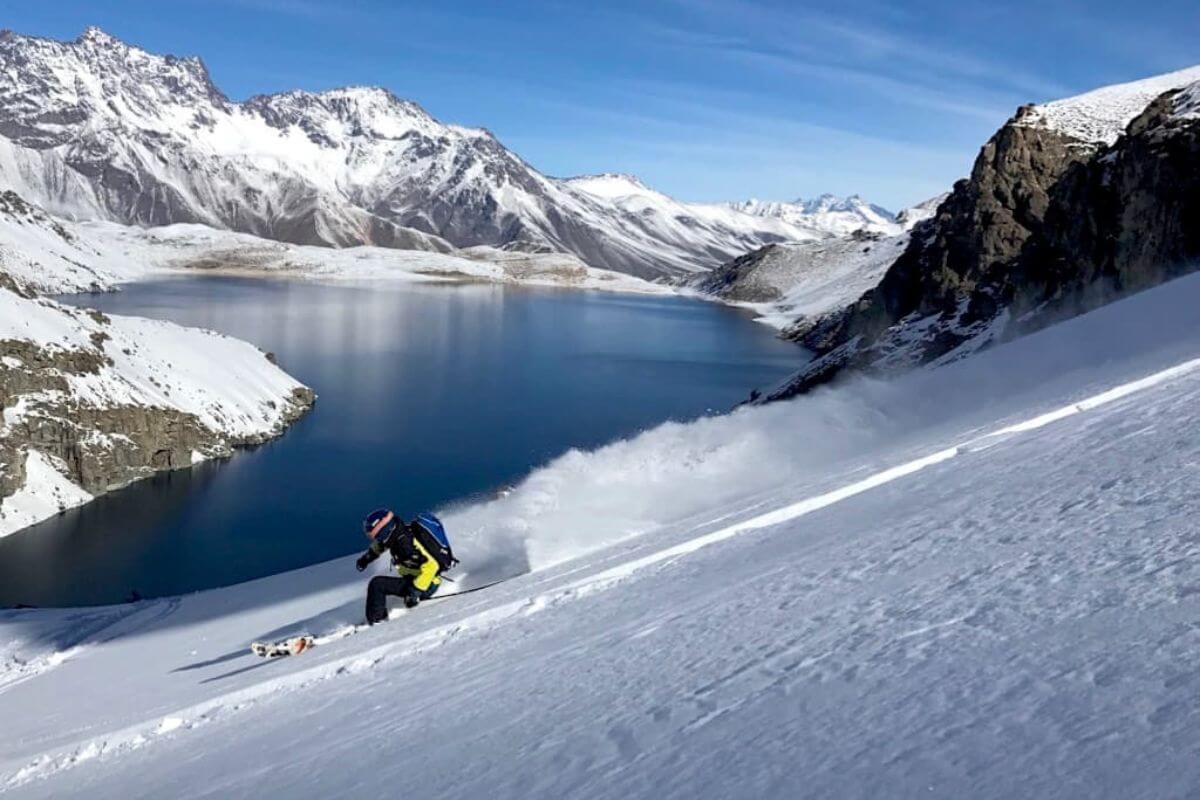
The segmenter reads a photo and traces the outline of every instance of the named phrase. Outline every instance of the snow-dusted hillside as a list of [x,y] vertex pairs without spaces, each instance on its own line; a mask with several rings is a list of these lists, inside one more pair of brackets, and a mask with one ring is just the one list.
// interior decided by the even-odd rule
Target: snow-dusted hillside
[[157,470],[182,468],[212,457],[228,455],[231,445],[258,442],[276,435],[311,405],[313,394],[249,344],[213,333],[151,320],[109,316],[40,299],[30,299],[0,287],[0,406],[4,410],[0,436],[0,537]]
[[891,383],[860,382],[763,408],[656,430],[595,452],[564,455],[500,500],[446,513],[473,585],[524,564],[534,570],[480,593],[430,603],[370,631],[326,642],[296,659],[262,663],[244,651],[249,641],[299,631],[330,632],[360,617],[362,581],[348,558],[224,590],[92,611],[9,611],[0,616],[4,670],[0,685],[0,782],[9,797],[251,797],[382,796],[427,774],[439,795],[539,798],[912,797],[1185,797],[1200,789],[1197,649],[1196,463],[1200,400],[1200,337],[1189,313],[1200,300],[1200,278],[1189,277],[940,370],[920,370]]
[[245,273],[340,280],[471,281],[557,286],[627,292],[670,292],[668,288],[621,273],[588,267],[570,254],[506,251],[484,246],[465,249],[448,254],[365,246],[336,249],[285,243],[199,225],[181,224],[148,229],[105,223],[90,223],[79,226],[100,246],[109,262],[143,265],[139,277],[174,272]]
[[908,235],[887,236],[858,232],[849,236],[801,243],[770,245],[733,261],[716,270],[696,285],[700,290],[725,300],[749,305],[758,313],[761,321],[781,329],[789,328],[852,303],[877,285],[887,270],[908,244]]
[[[845,204],[827,196],[808,204],[749,204],[744,207],[768,217],[802,215],[838,235],[818,237],[808,241],[771,244],[737,257],[688,283],[691,287],[725,301],[752,307],[763,322],[794,336],[814,319],[849,306],[878,285],[889,268],[904,251],[911,231],[917,224],[933,216],[946,194],[906,209],[894,217],[880,209],[879,214],[831,211]],[[811,214],[805,208],[824,208]],[[859,206],[865,205],[855,198],[850,199]],[[818,221],[822,214],[833,215]]]
[[439,123],[415,104],[376,88],[353,87],[318,93],[296,91],[232,102],[215,87],[200,59],[153,55],[91,27],[73,43],[0,32],[0,176],[10,189],[55,214],[141,225],[199,223],[301,244],[373,245],[445,252],[453,245],[572,253],[587,264],[648,277],[673,276],[699,271],[769,242],[812,238],[811,227],[725,209],[681,204],[659,195],[632,208],[624,199],[594,192],[594,182],[547,178],[504,147],[490,132]]
[[[80,225],[52,216],[8,189],[0,193],[0,268],[20,286],[35,292],[54,293],[110,289],[124,278],[141,272],[141,265],[134,262],[117,266],[110,257],[109,249],[83,232]],[[119,275],[111,269],[115,266],[126,274]]]

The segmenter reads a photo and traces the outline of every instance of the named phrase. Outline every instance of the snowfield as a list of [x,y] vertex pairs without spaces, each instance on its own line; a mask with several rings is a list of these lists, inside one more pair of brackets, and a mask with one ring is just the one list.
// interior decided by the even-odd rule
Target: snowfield
[[572,255],[559,253],[528,253],[481,246],[459,250],[453,254],[364,246],[341,248],[290,244],[194,224],[180,224],[148,229],[99,222],[82,225],[114,262],[145,264],[150,275],[168,273],[249,273],[328,280],[415,281],[476,281],[642,293],[669,293],[669,288],[628,275],[588,267]]
[[325,280],[424,281],[475,281],[641,293],[667,293],[670,289],[626,274],[588,267],[572,255],[560,253],[530,253],[480,246],[447,253],[365,246],[341,248],[291,244],[196,224],[179,224],[149,228],[97,221],[79,223],[55,217],[11,194],[0,196],[0,267],[33,291],[58,294],[116,289],[120,284],[170,274],[220,273],[265,275]]
[[390,796],[411,785],[438,796],[547,798],[904,797],[1186,797],[1200,791],[1200,670],[1200,573],[1194,521],[1200,508],[1200,332],[1194,323],[1200,276],[1191,276],[943,368],[915,372],[889,383],[852,382],[785,403],[659,429],[590,453],[569,453],[535,472],[507,497],[444,514],[467,567],[458,588],[514,575],[498,587],[393,613],[392,622],[282,661],[261,661],[245,652],[249,642],[304,631],[329,635],[360,618],[363,583],[348,558],[222,590],[110,608],[7,611],[0,618],[0,784],[10,797],[251,797]]

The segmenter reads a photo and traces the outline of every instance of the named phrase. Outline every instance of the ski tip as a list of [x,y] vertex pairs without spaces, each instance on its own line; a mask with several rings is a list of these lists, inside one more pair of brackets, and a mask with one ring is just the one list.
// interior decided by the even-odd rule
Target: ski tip
[[253,654],[266,658],[274,658],[298,654],[315,646],[315,638],[309,634],[273,643],[263,642],[255,642],[251,644],[250,649]]

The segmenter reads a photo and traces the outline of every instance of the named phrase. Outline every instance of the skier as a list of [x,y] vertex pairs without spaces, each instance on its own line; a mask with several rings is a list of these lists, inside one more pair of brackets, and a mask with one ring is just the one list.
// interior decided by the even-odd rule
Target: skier
[[455,563],[444,531],[439,520],[431,514],[422,514],[408,524],[391,510],[383,508],[371,512],[363,521],[364,532],[371,541],[368,551],[357,559],[356,568],[360,572],[386,551],[390,552],[398,576],[377,575],[370,580],[367,591],[365,613],[367,623],[371,625],[387,619],[387,596],[402,596],[406,608],[413,608],[421,601],[433,596],[442,583],[441,573]]

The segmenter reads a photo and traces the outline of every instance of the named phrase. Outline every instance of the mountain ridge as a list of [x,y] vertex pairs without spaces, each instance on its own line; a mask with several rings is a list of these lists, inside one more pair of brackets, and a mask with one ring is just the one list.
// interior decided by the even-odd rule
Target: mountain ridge
[[92,26],[72,42],[0,32],[0,177],[22,196],[57,215],[146,226],[198,223],[295,243],[346,246],[365,244],[446,252],[453,248],[486,245],[512,250],[570,252],[588,264],[650,278],[671,278],[707,270],[735,256],[773,242],[818,238],[835,233],[817,224],[760,217],[710,205],[681,203],[634,180],[653,203],[634,207],[580,188],[580,179],[547,177],[505,146],[489,130],[441,123],[418,104],[381,87],[351,86],[317,92],[298,89],[233,101],[216,86],[202,58],[153,54]]

